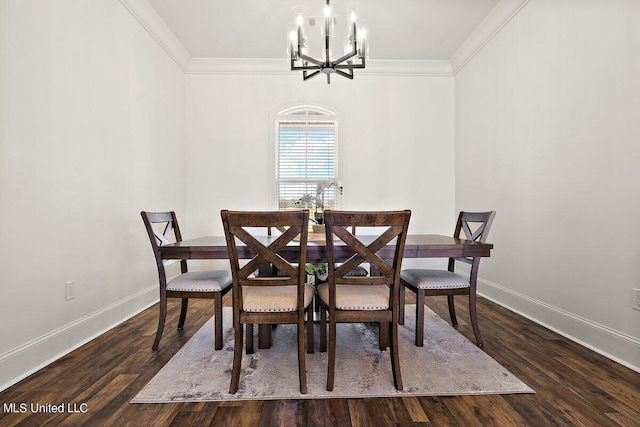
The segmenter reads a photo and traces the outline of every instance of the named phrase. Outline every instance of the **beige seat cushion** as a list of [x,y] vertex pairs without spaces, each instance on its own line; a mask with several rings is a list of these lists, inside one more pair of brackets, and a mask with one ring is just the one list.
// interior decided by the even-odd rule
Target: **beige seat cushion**
[[454,289],[471,287],[469,281],[465,278],[455,273],[444,270],[420,269],[407,269],[401,271],[401,279],[407,282],[418,289]]
[[[385,285],[336,285],[336,308],[340,310],[385,310],[389,308],[389,287]],[[329,303],[329,287],[327,283],[317,286],[319,297],[328,305]]]
[[167,285],[167,290],[172,291],[210,292],[219,292],[231,285],[232,281],[231,272],[224,270],[215,270],[213,271],[197,271],[184,273],[171,280]]
[[[297,287],[294,285],[290,286],[247,286],[243,287],[243,305],[244,311],[251,312],[289,312],[296,311],[297,307]],[[314,289],[312,285],[305,285],[304,302],[305,309],[312,301],[314,294]]]

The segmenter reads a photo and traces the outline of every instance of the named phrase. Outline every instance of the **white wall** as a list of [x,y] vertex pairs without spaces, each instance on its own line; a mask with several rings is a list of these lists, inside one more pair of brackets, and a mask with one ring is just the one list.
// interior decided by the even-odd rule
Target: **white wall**
[[221,234],[220,209],[275,209],[274,132],[274,114],[284,107],[299,103],[316,104],[329,107],[339,114],[339,169],[344,188],[342,209],[412,209],[411,230],[415,232],[451,233],[455,222],[454,199],[454,156],[453,77],[357,75],[353,81],[335,75],[330,86],[321,77],[304,82],[300,73],[281,75],[223,74],[187,74],[187,204],[188,234]]
[[[3,241],[0,251],[0,322],[3,326],[0,342],[0,389],[140,310],[157,300],[157,278],[152,253],[139,214],[140,210],[175,209],[184,214],[184,155],[185,111],[184,74],[118,1],[50,0],[0,0],[0,211]],[[65,282],[76,280],[76,298],[65,302]]]
[[639,371],[640,367],[640,312],[631,308],[631,288],[640,288],[640,255],[639,186],[640,143],[640,2],[629,0],[532,0],[487,46],[456,75],[456,209],[495,209],[497,214],[489,240],[496,244],[491,260],[481,267],[482,293]]

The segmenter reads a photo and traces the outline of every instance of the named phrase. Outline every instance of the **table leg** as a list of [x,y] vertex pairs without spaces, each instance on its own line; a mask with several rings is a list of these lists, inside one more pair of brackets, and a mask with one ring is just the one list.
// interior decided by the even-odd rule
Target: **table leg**
[[271,348],[272,335],[271,330],[272,332],[272,325],[268,324],[258,324],[258,349],[267,349]]

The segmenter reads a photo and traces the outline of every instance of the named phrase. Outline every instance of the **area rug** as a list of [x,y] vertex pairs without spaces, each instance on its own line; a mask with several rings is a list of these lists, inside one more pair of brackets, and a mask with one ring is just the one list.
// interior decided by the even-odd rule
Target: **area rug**
[[316,324],[316,353],[306,355],[308,394],[299,394],[295,325],[280,325],[274,330],[272,347],[268,349],[257,349],[253,355],[243,355],[239,389],[236,394],[228,394],[232,363],[233,349],[232,314],[229,307],[224,310],[225,343],[223,349],[215,351],[213,340],[213,319],[206,323],[133,399],[131,403],[152,403],[250,400],[424,396],[530,393],[535,392],[429,309],[425,309],[425,326],[424,347],[414,347],[414,306],[407,305],[407,320],[399,329],[401,369],[404,391],[394,389],[389,352],[378,350],[377,331],[369,325],[357,324],[338,324],[337,329],[337,340],[335,384],[332,392],[326,391],[327,353],[318,352],[319,330]]

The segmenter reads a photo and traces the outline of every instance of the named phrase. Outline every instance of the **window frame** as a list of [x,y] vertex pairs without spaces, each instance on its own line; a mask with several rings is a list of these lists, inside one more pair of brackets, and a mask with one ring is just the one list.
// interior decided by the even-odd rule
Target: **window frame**
[[[282,109],[277,112],[272,121],[274,128],[274,143],[272,146],[274,150],[274,172],[273,177],[275,201],[275,206],[277,210],[285,210],[288,208],[280,206],[280,185],[283,180],[280,177],[280,123],[292,123],[299,122],[300,124],[317,122],[332,123],[334,132],[333,139],[334,146],[333,149],[333,177],[329,178],[335,183],[328,191],[333,195],[335,208],[338,209],[341,204],[339,186],[339,166],[338,161],[339,153],[338,149],[339,145],[339,118],[337,113],[328,108],[317,105],[305,104],[299,104]],[[315,183],[325,181],[325,179],[312,180],[307,179],[301,181]],[[316,211],[315,203],[307,207],[312,211],[312,215]],[[315,194],[312,194],[314,200],[315,202]]]

